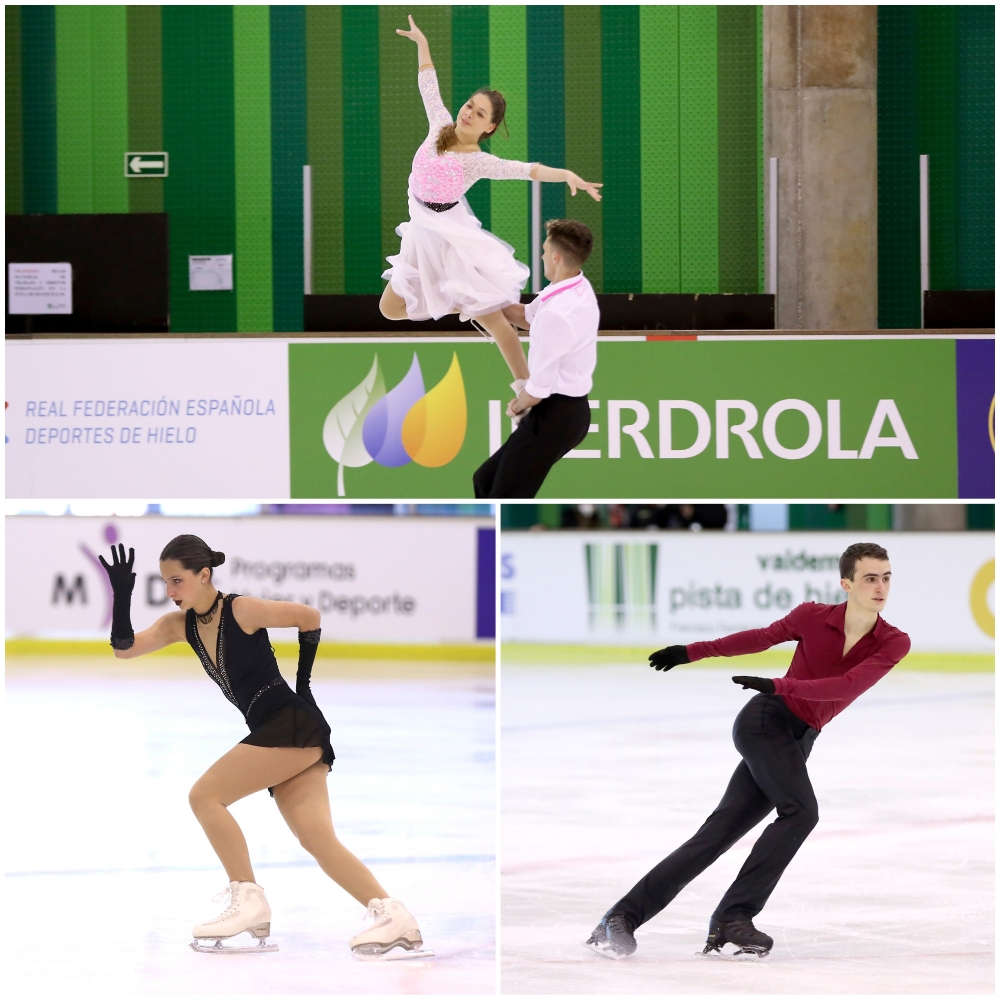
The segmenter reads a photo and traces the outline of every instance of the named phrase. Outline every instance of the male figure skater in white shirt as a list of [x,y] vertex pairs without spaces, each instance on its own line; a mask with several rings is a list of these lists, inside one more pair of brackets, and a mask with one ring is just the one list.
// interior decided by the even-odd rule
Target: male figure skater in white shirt
[[521,420],[506,442],[472,476],[476,498],[534,498],[553,464],[583,441],[590,429],[591,413],[588,397],[596,362],[599,309],[593,289],[581,270],[594,245],[590,228],[575,220],[553,220],[546,223],[547,237],[543,245],[544,276],[552,283],[527,306],[519,304],[506,307],[502,312],[514,326],[529,330],[528,380],[513,383],[519,395],[508,404],[507,415]]

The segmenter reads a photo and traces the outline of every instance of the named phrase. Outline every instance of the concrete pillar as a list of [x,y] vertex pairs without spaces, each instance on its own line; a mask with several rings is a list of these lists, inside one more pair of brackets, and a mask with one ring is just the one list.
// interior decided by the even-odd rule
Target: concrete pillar
[[778,286],[778,327],[804,329],[875,329],[877,323],[877,6],[764,6],[764,158],[779,157]]
[[895,511],[895,526],[897,530],[910,531],[966,531],[966,504],[898,504]]

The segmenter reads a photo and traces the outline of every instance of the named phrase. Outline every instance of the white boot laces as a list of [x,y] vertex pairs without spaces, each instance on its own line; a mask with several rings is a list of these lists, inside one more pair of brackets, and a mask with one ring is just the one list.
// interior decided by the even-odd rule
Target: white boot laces
[[212,897],[212,902],[219,903],[224,905],[224,911],[214,920],[221,920],[228,916],[235,908],[235,894],[233,893],[231,885],[227,885],[223,890]]
[[381,899],[375,899],[369,905],[364,920],[364,928],[366,929],[377,925],[389,919],[389,915],[388,910],[384,903]]

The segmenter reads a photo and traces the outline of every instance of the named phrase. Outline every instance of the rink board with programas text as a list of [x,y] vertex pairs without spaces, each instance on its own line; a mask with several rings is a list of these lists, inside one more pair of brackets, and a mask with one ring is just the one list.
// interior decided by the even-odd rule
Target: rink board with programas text
[[[508,436],[509,373],[495,348],[484,340],[436,338],[353,338],[340,340],[139,338],[11,342],[7,344],[7,494],[16,497],[210,497],[391,499],[472,497],[471,474]],[[591,401],[593,423],[585,441],[553,469],[540,498],[719,498],[824,497],[993,499],[994,493],[994,340],[980,335],[870,335],[619,337],[601,339]]]

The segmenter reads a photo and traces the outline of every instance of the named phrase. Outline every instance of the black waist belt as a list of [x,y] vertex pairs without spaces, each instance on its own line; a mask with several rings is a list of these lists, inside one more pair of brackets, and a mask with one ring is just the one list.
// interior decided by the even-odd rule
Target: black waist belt
[[459,202],[443,203],[429,203],[417,198],[416,199],[421,205],[439,213],[447,211],[456,206]]

